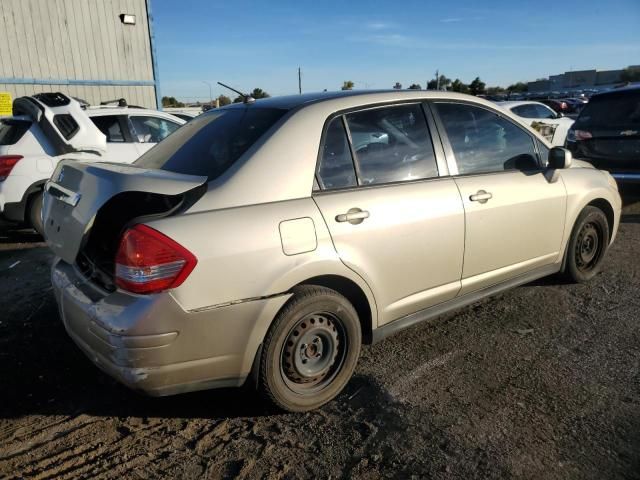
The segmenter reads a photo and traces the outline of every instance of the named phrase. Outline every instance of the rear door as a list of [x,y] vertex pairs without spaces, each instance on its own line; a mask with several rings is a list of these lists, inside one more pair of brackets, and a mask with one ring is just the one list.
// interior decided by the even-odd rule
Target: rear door
[[440,148],[436,154],[422,104],[416,103],[374,108],[337,115],[328,121],[324,132],[317,174],[317,187],[313,197],[324,217],[338,253],[345,264],[365,279],[374,292],[381,324],[455,297],[460,287],[464,238],[464,213],[458,190],[453,179],[438,177],[447,173]]
[[566,192],[561,178],[552,179],[546,174],[533,137],[516,123],[488,108],[461,102],[435,102],[434,106],[450,170],[460,191],[465,211],[465,245],[461,295],[492,285],[556,261],[559,255],[564,227],[566,204]]
[[122,115],[115,114],[111,115],[94,115],[90,117],[92,121],[106,137],[107,143],[107,150],[102,157],[104,161],[120,163],[131,163],[139,157],[139,153],[134,139],[131,135],[127,122],[127,115]]

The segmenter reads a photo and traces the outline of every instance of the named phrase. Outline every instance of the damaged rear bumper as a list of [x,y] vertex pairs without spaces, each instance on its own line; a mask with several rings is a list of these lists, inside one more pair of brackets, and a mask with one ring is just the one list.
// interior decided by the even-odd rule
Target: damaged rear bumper
[[160,396],[204,389],[239,386],[243,384],[250,372],[256,353],[272,319],[290,295],[284,295],[232,304],[195,312],[184,311],[169,292],[152,295],[136,295],[121,291],[106,292],[84,278],[75,267],[57,259],[52,268],[52,282],[61,317],[68,334],[80,348],[99,368],[125,385],[151,395]]

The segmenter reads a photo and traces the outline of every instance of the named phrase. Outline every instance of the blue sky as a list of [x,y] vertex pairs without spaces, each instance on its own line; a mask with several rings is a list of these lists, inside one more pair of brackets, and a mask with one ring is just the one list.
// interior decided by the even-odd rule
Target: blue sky
[[391,88],[396,81],[406,88],[412,83],[424,84],[433,77],[436,69],[453,79],[457,77],[468,83],[478,75],[489,85],[507,85],[514,82],[532,80],[572,69],[616,69],[640,63],[640,0],[520,1],[491,0],[423,1],[405,0],[277,1],[151,0],[162,94],[186,100],[208,100],[209,88],[203,81],[213,83],[213,97],[226,92],[214,82],[222,81],[245,91],[259,86],[273,95],[297,93],[297,67],[302,67],[304,91],[337,90],[344,80],[353,80],[358,88]]

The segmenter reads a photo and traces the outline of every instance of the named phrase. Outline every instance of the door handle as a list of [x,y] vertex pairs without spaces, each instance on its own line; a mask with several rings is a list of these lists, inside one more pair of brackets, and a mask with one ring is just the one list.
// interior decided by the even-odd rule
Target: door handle
[[352,208],[346,213],[342,214],[338,214],[335,218],[336,222],[348,222],[355,225],[362,223],[364,220],[370,216],[370,214],[368,211],[357,208]]
[[479,190],[476,194],[470,195],[469,199],[472,201],[476,201],[483,204],[487,202],[488,200],[492,198],[492,194],[483,190]]

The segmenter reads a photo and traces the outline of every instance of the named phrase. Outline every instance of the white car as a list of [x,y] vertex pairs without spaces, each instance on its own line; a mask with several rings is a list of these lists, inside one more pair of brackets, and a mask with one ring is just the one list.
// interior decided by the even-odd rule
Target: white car
[[564,146],[568,131],[573,124],[574,120],[563,116],[557,113],[549,107],[539,102],[529,101],[504,101],[495,103],[521,118],[535,129],[554,146]]
[[42,234],[41,211],[43,186],[61,159],[73,159],[86,162],[101,161],[131,163],[157,143],[185,123],[185,121],[167,113],[135,107],[119,106],[82,107],[79,102],[60,93],[43,93],[31,96],[18,98],[14,101],[14,116],[0,119],[0,216],[10,222],[28,224]]

